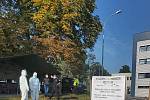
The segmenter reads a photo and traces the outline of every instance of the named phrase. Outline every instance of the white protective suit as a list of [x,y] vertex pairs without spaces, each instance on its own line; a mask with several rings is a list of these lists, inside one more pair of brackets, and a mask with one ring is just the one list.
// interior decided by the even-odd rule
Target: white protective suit
[[21,73],[21,75],[19,79],[20,86],[21,96],[21,100],[28,100],[28,93],[29,89],[27,80],[26,76],[27,74],[26,70],[22,70]]
[[37,77],[37,73],[35,72],[34,71],[33,75],[29,80],[29,85],[30,87],[32,100],[38,100],[39,98],[40,84],[40,82],[38,78]]

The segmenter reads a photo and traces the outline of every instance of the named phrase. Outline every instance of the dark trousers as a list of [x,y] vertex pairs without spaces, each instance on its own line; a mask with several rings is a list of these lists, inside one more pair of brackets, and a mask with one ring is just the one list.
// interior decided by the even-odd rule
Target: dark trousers
[[57,100],[60,100],[60,95],[58,90],[60,90],[56,87],[53,87],[52,90],[50,97],[49,96],[50,99],[54,96],[58,97],[57,98]]
[[75,86],[73,88],[73,93],[76,94],[78,93],[78,88],[79,87]]

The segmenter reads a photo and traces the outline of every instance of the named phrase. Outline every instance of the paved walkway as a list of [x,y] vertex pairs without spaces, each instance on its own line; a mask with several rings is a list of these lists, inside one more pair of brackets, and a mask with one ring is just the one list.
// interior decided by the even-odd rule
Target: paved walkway
[[132,97],[128,96],[126,100],[149,100],[147,98],[141,97]]

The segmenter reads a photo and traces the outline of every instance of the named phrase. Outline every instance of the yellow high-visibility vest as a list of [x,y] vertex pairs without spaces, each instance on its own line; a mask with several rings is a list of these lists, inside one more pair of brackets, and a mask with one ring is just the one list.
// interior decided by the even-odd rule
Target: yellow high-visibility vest
[[79,80],[78,79],[74,79],[74,83],[73,84],[74,86],[78,86],[79,84]]

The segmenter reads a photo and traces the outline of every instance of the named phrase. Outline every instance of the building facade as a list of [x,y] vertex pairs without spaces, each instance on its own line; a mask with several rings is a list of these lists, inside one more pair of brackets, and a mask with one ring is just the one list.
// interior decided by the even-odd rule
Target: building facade
[[112,76],[125,76],[126,80],[126,94],[130,94],[131,88],[131,73],[115,73],[117,74],[112,74]]
[[149,93],[150,79],[150,32],[142,32],[144,33],[139,33],[134,36],[133,48],[133,52],[132,67],[132,85],[131,94],[132,96],[143,97],[148,97]]

